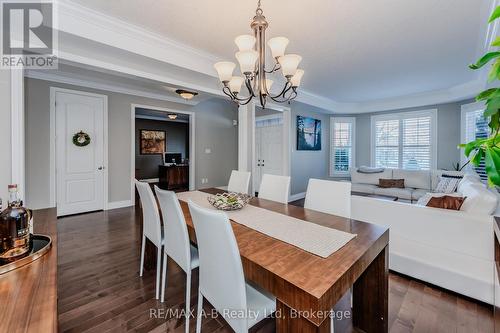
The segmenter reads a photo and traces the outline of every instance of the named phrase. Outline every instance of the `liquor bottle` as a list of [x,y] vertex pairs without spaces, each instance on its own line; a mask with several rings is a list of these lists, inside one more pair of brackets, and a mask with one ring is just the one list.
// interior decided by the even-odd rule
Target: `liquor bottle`
[[32,241],[30,233],[30,227],[31,213],[28,209],[24,208],[22,200],[19,198],[18,193],[17,185],[13,184],[8,186],[9,194],[9,199],[7,208],[0,214],[0,262],[11,262],[21,258],[29,254],[32,248]]

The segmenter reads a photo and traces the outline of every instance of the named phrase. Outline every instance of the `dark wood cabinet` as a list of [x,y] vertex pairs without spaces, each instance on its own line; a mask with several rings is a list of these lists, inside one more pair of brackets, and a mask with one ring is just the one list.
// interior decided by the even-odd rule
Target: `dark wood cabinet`
[[189,190],[189,165],[173,165],[171,166],[159,165],[159,183],[160,188],[168,190]]

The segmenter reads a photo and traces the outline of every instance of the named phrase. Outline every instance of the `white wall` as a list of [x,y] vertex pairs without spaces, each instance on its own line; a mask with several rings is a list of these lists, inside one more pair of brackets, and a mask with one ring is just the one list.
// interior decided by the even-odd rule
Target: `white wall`
[[11,181],[11,111],[10,96],[11,92],[10,81],[10,70],[2,69],[4,70],[0,70],[0,154],[2,157],[2,161],[0,164],[0,197],[3,202],[3,208],[7,204],[8,196],[7,186]]

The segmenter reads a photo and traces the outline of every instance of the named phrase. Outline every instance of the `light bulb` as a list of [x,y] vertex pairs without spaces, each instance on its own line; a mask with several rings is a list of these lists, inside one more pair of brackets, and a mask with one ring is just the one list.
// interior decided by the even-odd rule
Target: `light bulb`
[[256,40],[255,36],[249,35],[241,35],[235,38],[235,42],[239,49],[239,51],[245,51],[252,50],[255,44]]
[[221,82],[229,82],[232,77],[232,74],[235,67],[235,64],[231,62],[227,62],[223,61],[225,62],[217,62],[214,66],[214,67],[218,73],[219,78]]
[[231,80],[229,82],[229,88],[232,93],[237,94],[241,91],[241,88],[244,81],[244,78],[239,76],[233,76]]
[[240,65],[240,69],[243,74],[250,74],[254,72],[255,68],[255,64],[258,58],[258,52],[253,50],[249,50],[245,51],[240,51],[235,54],[236,57]]
[[292,87],[299,87],[301,82],[302,77],[304,74],[304,70],[300,69],[297,69],[295,74],[292,77],[290,81],[291,81]]
[[288,38],[282,37],[273,37],[275,38],[271,38],[268,42],[268,46],[270,47],[272,55],[273,58],[277,58],[283,56],[285,52],[285,50],[289,42]]
[[302,57],[298,55],[294,54],[288,54],[278,58],[279,63],[280,63],[283,74],[286,78],[291,77],[296,73],[298,65],[302,59]]

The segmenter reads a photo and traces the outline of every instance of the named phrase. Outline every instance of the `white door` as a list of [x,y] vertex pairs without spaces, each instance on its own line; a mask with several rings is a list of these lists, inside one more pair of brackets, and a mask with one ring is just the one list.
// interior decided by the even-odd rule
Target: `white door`
[[255,132],[256,169],[254,180],[254,188],[257,193],[259,190],[262,174],[283,175],[283,124],[273,125],[261,127],[256,127]]
[[[105,192],[104,165],[104,133],[105,111],[107,107],[107,97],[83,92],[60,90],[56,90],[55,95],[56,171],[56,182],[57,216],[100,210],[104,209]],[[91,142],[85,146],[78,146],[73,143],[73,136],[81,131],[88,134]]]

